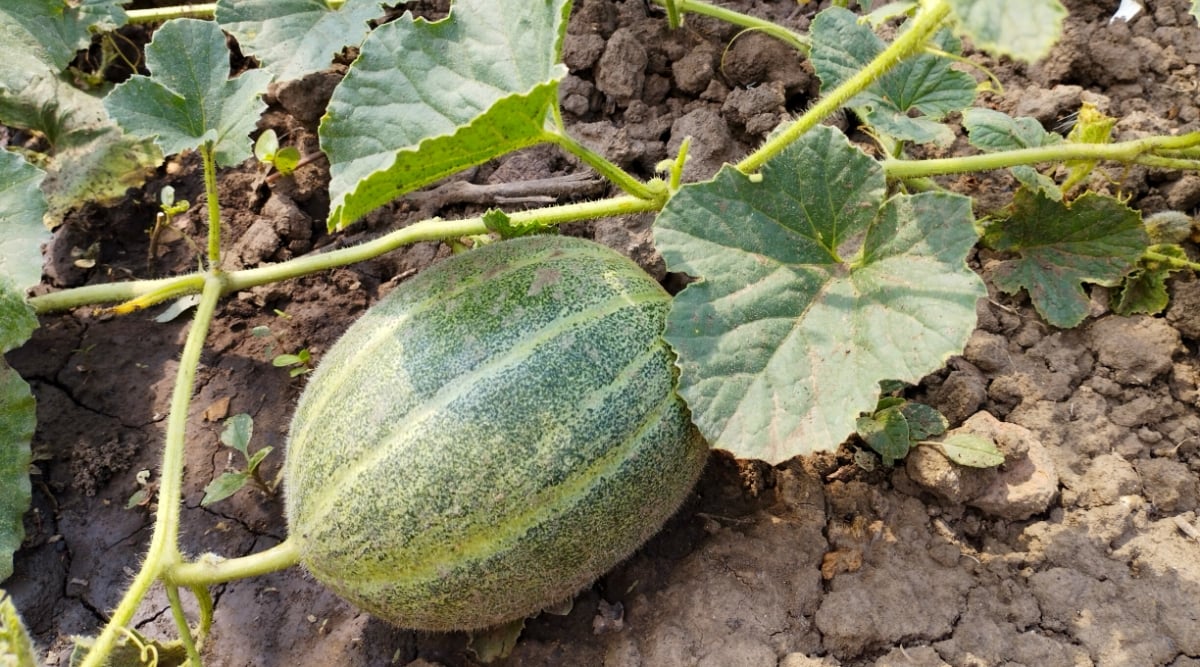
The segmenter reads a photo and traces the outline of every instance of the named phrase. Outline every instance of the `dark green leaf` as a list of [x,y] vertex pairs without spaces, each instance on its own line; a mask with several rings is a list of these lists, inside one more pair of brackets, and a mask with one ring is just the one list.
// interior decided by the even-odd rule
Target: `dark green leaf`
[[975,300],[985,294],[980,279],[965,266],[966,255],[977,239],[967,198],[943,193],[893,197],[885,202],[883,169],[833,129],[820,125],[766,164],[759,180],[725,167],[713,181],[686,185],[673,196],[655,223],[655,240],[670,269],[700,278],[675,297],[665,335],[679,356],[680,391],[709,442],[743,457],[778,462],[796,455],[835,448],[854,428],[855,416],[875,408],[882,378],[914,382],[961,350],[975,324]]
[[949,459],[961,465],[979,468],[994,467],[1000,465],[1004,462],[1004,457],[992,440],[976,434],[966,433],[957,433],[948,436],[941,441],[933,444],[939,446]]
[[360,55],[334,93],[320,128],[321,143],[330,160],[331,228],[343,228],[361,216],[403,194],[462,169],[543,140],[547,112],[557,101],[557,83],[567,72],[558,59],[570,4],[567,0],[503,3],[492,0],[457,0],[446,19],[431,23],[406,15],[375,30],[362,44]]
[[892,407],[869,416],[857,418],[856,430],[859,435],[872,449],[878,453],[886,466],[892,466],[896,460],[904,458],[913,444],[909,425],[899,408]]
[[204,495],[201,501],[201,506],[207,506],[231,496],[247,484],[250,478],[249,474],[245,472],[225,472],[211,482],[206,486]]
[[138,75],[117,86],[105,100],[105,106],[115,121],[131,134],[153,137],[164,154],[170,155],[197,148],[205,142],[214,142],[217,164],[224,166],[235,165],[251,155],[249,136],[266,105],[259,99],[271,76],[263,70],[249,71],[232,80],[228,78],[230,71],[229,54],[222,31],[213,22],[188,19],[173,19],[160,27],[146,48],[146,63],[151,73],[149,77]]
[[348,0],[335,10],[323,0],[217,0],[216,19],[220,26],[236,37],[243,52],[254,57],[280,81],[293,80],[328,67],[334,56],[346,47],[359,45],[368,32],[368,21],[382,16],[381,0]]
[[906,402],[898,409],[905,418],[908,424],[911,440],[918,441],[940,435],[945,432],[949,425],[945,417],[938,411],[932,407],[924,404],[913,402]]
[[1036,309],[1049,324],[1062,328],[1074,327],[1084,320],[1088,311],[1088,298],[1082,286],[1085,282],[1114,287],[1132,269],[1150,243],[1137,213],[1111,197],[1088,192],[1068,205],[1022,189],[1015,195],[1012,216],[994,225],[987,233],[987,241],[994,249],[1018,253],[1019,258],[1000,262],[993,274],[995,285],[1007,293],[1014,293],[1023,287],[1028,291]]
[[[954,60],[930,54],[921,54],[904,60],[848,103],[865,122],[885,134],[900,140],[946,145],[953,141],[953,131],[939,122],[949,113],[967,108],[975,100],[975,80],[965,73],[951,69]],[[812,26],[813,39],[812,62],[825,90],[833,89],[856,74],[886,48],[886,44],[851,12],[840,7],[832,7],[819,14]],[[945,52],[957,55],[961,49],[960,43],[947,31],[940,31],[933,40],[933,45]]]
[[[1139,313],[1156,314],[1165,309],[1169,301],[1169,297],[1165,282],[1171,273],[1180,269],[1170,264],[1143,258],[1138,263],[1137,268],[1126,277],[1121,288],[1112,304],[1113,311],[1120,315],[1127,316]],[[1156,252],[1187,262],[1188,258],[1183,248],[1177,245],[1155,246]]]

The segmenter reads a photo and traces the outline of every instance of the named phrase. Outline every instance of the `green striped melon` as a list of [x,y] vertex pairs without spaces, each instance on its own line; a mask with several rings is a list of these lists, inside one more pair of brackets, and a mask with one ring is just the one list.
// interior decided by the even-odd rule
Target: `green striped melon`
[[538,236],[498,242],[442,261],[395,289],[357,321],[326,354],[301,397],[291,425],[286,462],[288,531],[300,546],[301,561],[317,580],[366,611],[400,626],[428,630],[477,629],[519,618],[569,597],[629,555],[660,527],[688,495],[706,459],[707,447],[674,389],[673,355],[662,339],[670,296],[630,260],[597,243],[568,237]]

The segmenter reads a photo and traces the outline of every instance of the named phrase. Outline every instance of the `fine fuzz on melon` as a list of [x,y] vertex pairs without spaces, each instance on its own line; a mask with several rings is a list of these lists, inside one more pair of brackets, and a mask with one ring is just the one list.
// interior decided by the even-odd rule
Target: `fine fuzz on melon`
[[435,630],[484,628],[527,615],[569,597],[625,558],[661,527],[686,497],[704,465],[708,449],[674,390],[673,355],[661,338],[670,299],[659,285],[626,257],[593,242],[566,237],[536,236],[499,242],[442,261],[403,284],[365,314],[325,356],[301,398],[291,428],[286,465],[288,530],[300,546],[301,560],[315,578],[361,608],[402,627]]

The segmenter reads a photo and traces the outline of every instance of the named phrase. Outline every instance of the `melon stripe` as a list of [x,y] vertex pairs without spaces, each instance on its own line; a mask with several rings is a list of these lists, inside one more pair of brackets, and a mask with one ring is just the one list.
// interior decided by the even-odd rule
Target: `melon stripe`
[[[554,321],[502,355],[489,359],[487,363],[464,375],[447,379],[446,388],[431,399],[423,403],[417,412],[393,416],[400,419],[394,426],[399,430],[418,429],[422,423],[432,415],[436,414],[486,376],[496,373],[499,369],[520,364],[548,341],[582,323],[590,322],[600,317],[649,300],[649,298],[632,299],[624,294],[611,299],[601,306],[565,319]],[[365,470],[375,468],[381,459],[391,451],[391,440],[397,436],[394,429],[375,451],[351,465],[343,467],[331,478],[322,482],[335,489],[350,482]],[[325,520],[334,499],[327,494],[322,494],[318,503],[304,511],[312,517],[311,522],[318,524]],[[648,295],[660,300],[660,295]]]

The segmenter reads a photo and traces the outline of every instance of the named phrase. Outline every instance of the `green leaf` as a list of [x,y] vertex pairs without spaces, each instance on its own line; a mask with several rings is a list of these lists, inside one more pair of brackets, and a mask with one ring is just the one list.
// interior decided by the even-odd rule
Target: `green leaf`
[[0,662],[7,667],[37,667],[38,663],[36,652],[28,632],[18,613],[11,597],[5,592],[0,589]]
[[292,146],[288,146],[280,149],[275,155],[272,164],[279,173],[285,176],[289,175],[294,172],[301,160],[301,155],[298,148]]
[[[28,288],[40,282],[42,273],[41,245],[51,238],[42,223],[47,204],[40,189],[45,173],[26,162],[18,155],[4,150],[0,150],[0,194],[0,285],[6,278],[20,295]],[[0,296],[0,314],[5,315],[4,321],[8,322],[9,315]],[[2,351],[7,351],[12,346],[5,346]]]
[[796,455],[834,449],[854,428],[856,415],[874,410],[883,378],[914,382],[962,349],[975,324],[975,301],[986,293],[980,280],[964,263],[976,239],[968,198],[944,193],[896,196],[884,202],[885,184],[882,167],[853,146],[835,129],[819,125],[766,164],[757,180],[726,166],[712,181],[686,185],[672,197],[655,223],[655,242],[670,268],[699,278],[674,299],[665,336],[679,356],[680,391],[709,442],[743,457],[778,462]]
[[976,434],[966,433],[955,433],[936,443],[950,460],[961,465],[979,468],[995,467],[1002,464],[1005,460],[1003,455],[991,439]]
[[[1064,141],[1060,135],[1046,131],[1036,119],[1028,117],[1014,118],[1003,113],[983,108],[973,108],[963,111],[963,124],[969,134],[969,143],[986,152],[1013,150],[1059,144]],[[1020,165],[1009,168],[1015,178],[1028,189],[1040,192],[1051,199],[1062,200],[1062,192],[1053,179],[1038,172],[1033,166]]]
[[48,69],[18,70],[0,67],[0,122],[40,132],[47,138],[50,148],[43,165],[47,173],[42,189],[46,194],[48,207],[44,217],[46,226],[56,227],[68,211],[89,200],[105,206],[123,197],[128,189],[140,186],[162,161],[162,155],[151,141],[125,135],[109,118],[101,100],[71,85]]
[[1114,287],[1130,271],[1149,245],[1149,239],[1142,226],[1139,214],[1113,198],[1088,192],[1068,205],[1022,189],[1015,194],[1012,216],[989,229],[984,240],[996,250],[1019,253],[1019,258],[1000,262],[992,276],[997,287],[1010,294],[1024,288],[1028,291],[1035,307],[1048,324],[1061,328],[1071,328],[1082,322],[1088,313],[1088,298],[1082,286],[1084,282]]
[[345,47],[359,45],[369,31],[368,21],[382,16],[381,0],[348,0],[337,9],[330,8],[324,0],[218,0],[215,14],[218,24],[236,38],[244,54],[253,56],[280,81],[294,80],[328,67],[333,57]]
[[30,466],[32,462],[30,445],[36,424],[35,401],[26,382],[0,357],[0,582],[10,576],[13,570],[12,555],[19,548],[24,537],[23,516],[31,505]]
[[248,446],[253,434],[253,419],[249,414],[240,413],[225,420],[225,425],[220,437],[221,442],[226,446],[233,448],[247,456]]
[[139,136],[153,136],[165,156],[196,148],[208,141],[214,142],[217,165],[232,166],[251,156],[249,136],[266,105],[259,98],[270,80],[270,74],[261,70],[248,71],[235,79],[229,79],[229,54],[222,31],[213,22],[190,19],[173,19],[160,27],[146,48],[146,62],[152,76],[136,75],[113,89],[104,102],[110,114],[126,131]]
[[570,5],[569,0],[538,0],[513,4],[487,0],[457,0],[447,18],[433,23],[406,15],[375,30],[362,44],[360,54],[333,95],[319,130],[321,144],[330,161],[331,229],[340,229],[403,194],[462,169],[543,140],[547,112],[557,101],[557,84],[567,71],[558,58]]
[[948,0],[958,20],[958,29],[965,33],[976,46],[995,55],[1005,55],[1032,63],[1046,56],[1062,34],[1062,26],[1068,10],[1057,0],[1007,0],[1000,2],[993,0]]
[[269,164],[273,162],[276,153],[279,149],[279,144],[277,135],[273,129],[267,129],[259,135],[258,139],[255,141],[253,151],[255,157],[261,162]]
[[940,435],[945,432],[949,424],[945,417],[933,407],[924,404],[913,402],[906,402],[898,408],[908,423],[911,440],[918,441]]
[[224,472],[205,487],[205,493],[201,501],[201,506],[207,506],[231,496],[246,485],[250,479],[250,475],[245,472]]
[[265,458],[267,456],[273,451],[273,447],[267,446],[256,451],[253,455],[248,458],[247,463],[246,472],[252,473]]
[[[920,54],[904,60],[847,104],[868,124],[885,134],[900,140],[947,145],[954,139],[953,130],[939,122],[946,114],[969,107],[975,99],[976,82],[968,74],[951,69],[954,60],[930,54]],[[819,14],[812,24],[813,44],[811,60],[825,90],[833,89],[856,74],[886,48],[886,44],[866,25],[861,24],[854,13],[839,7],[832,7]],[[932,41],[934,46],[948,53],[959,54],[962,44],[947,31],[940,31]]]
[[[6,46],[13,46],[11,53],[20,56],[22,51],[53,65],[54,71],[65,70],[77,51],[89,45],[93,31],[100,32],[114,30],[124,24],[127,18],[118,0],[9,0],[0,10],[0,23],[6,26],[0,33]],[[5,59],[9,57],[10,51],[6,48]]]
[[909,424],[899,408],[892,407],[868,416],[860,417],[856,420],[856,430],[860,437],[875,451],[880,455],[884,465],[891,467],[895,461],[904,458],[913,444]]
[[[1156,314],[1165,309],[1169,301],[1169,297],[1165,282],[1171,273],[1182,269],[1177,266],[1143,257],[1139,261],[1136,269],[1127,276],[1112,305],[1113,311],[1120,315],[1127,316],[1139,313]],[[1154,250],[1166,256],[1185,261],[1189,260],[1183,248],[1177,244],[1155,246]]]

